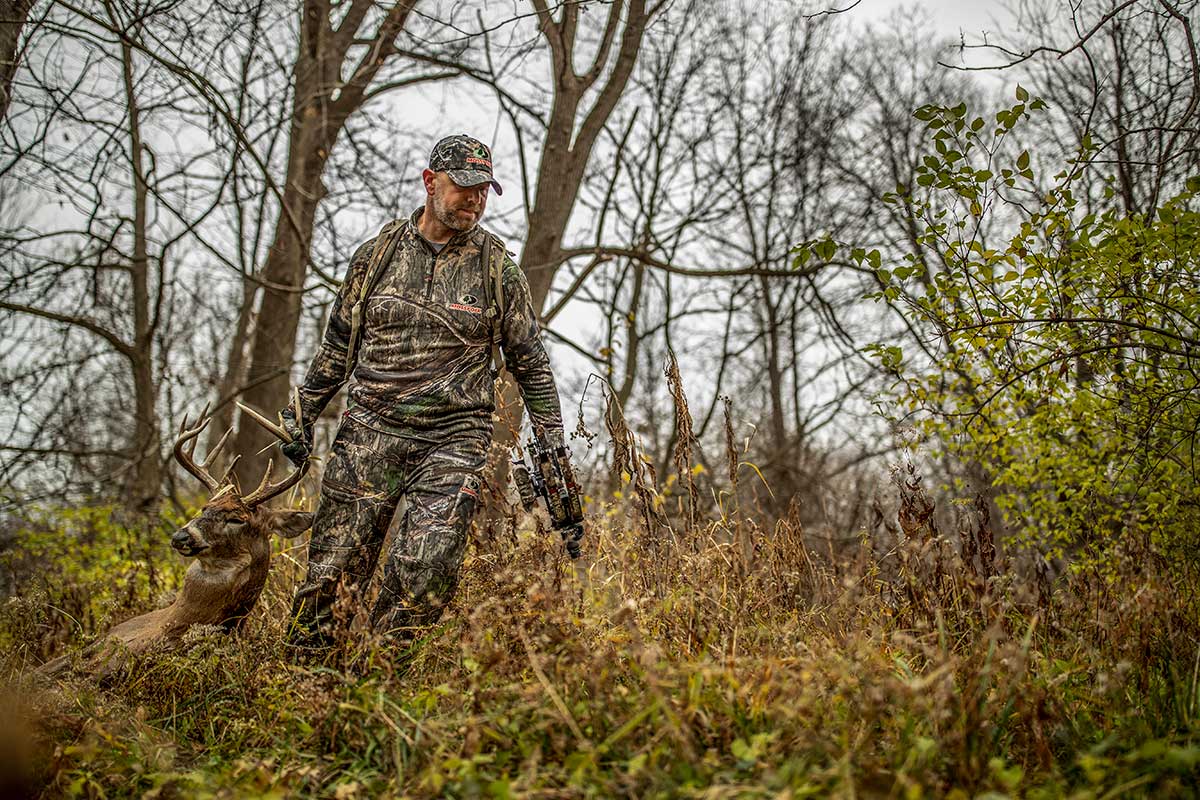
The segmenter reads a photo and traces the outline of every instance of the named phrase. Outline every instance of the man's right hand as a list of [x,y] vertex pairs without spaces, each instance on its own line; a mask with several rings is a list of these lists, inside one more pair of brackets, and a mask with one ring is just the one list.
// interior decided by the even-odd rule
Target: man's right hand
[[298,423],[293,409],[289,406],[280,413],[284,428],[292,438],[292,442],[280,442],[280,450],[295,466],[300,467],[307,461],[311,454],[312,448],[311,440],[307,433]]

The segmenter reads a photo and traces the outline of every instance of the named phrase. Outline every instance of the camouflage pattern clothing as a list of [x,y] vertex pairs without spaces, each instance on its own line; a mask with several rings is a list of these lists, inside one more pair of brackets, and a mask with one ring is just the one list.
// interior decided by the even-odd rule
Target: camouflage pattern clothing
[[[371,291],[363,315],[363,329],[349,390],[350,406],[367,410],[390,425],[419,430],[473,430],[489,426],[494,406],[493,372],[490,363],[491,331],[483,315],[486,273],[479,263],[485,232],[479,226],[453,236],[437,254],[420,234],[416,225],[424,209],[418,209],[399,231],[399,242],[387,268]],[[501,346],[507,367],[517,380],[533,426],[562,428],[560,403],[523,272],[506,253],[502,274],[504,298],[501,321]],[[344,383],[346,355],[350,340],[351,308],[360,291],[378,237],[365,243],[353,256],[348,275],[334,303],[322,344],[299,391],[304,420],[312,422]]]
[[[480,260],[485,234],[479,227],[456,234],[437,252],[417,231],[420,209],[400,228],[397,249],[366,300],[360,342],[350,378],[349,406],[335,439],[323,481],[309,549],[309,572],[296,593],[289,639],[294,645],[320,647],[330,643],[339,584],[365,590],[375,569],[387,530],[402,495],[407,497],[408,507],[384,565],[383,586],[371,615],[375,630],[404,641],[414,628],[435,622],[454,592],[492,432],[494,389],[490,329],[483,316],[484,281],[490,279]],[[562,430],[561,409],[523,272],[505,254],[500,334],[506,366],[516,378],[533,425]],[[378,237],[359,248],[333,306],[323,340],[298,393],[304,420],[309,427],[344,382],[351,327],[350,309],[360,291]]]
[[417,629],[436,621],[455,590],[466,543],[468,523],[477,503],[490,435],[486,432],[416,437],[346,415],[336,437],[322,485],[321,497],[309,544],[309,573],[295,595],[291,644],[320,649],[331,643],[335,604],[341,583],[354,595],[365,591],[375,570],[388,528],[403,494],[407,497],[407,509],[386,556],[383,581],[371,614],[372,628],[404,643]]

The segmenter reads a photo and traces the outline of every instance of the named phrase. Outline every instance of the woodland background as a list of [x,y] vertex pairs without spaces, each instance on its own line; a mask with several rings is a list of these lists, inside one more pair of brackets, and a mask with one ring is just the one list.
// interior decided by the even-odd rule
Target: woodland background
[[1014,2],[1002,30],[939,41],[918,8],[867,23],[860,8],[684,0],[581,2],[67,2],[6,2],[0,26],[0,522],[6,675],[20,687],[32,665],[161,600],[181,575],[163,536],[203,499],[171,463],[170,445],[183,415],[213,409],[210,444],[230,425],[244,483],[263,469],[261,431],[239,419],[233,400],[280,409],[311,355],[354,246],[421,202],[417,177],[441,129],[429,97],[476,114],[510,198],[486,223],[507,237],[529,279],[558,375],[593,520],[584,567],[570,568],[539,521],[516,513],[496,481],[469,558],[461,597],[411,672],[400,676],[359,637],[343,671],[312,672],[283,663],[278,631],[304,547],[281,550],[255,627],[240,639],[202,638],[189,654],[152,658],[111,687],[68,686],[11,700],[22,781],[47,795],[128,796],[230,790],[308,795],[778,796],[841,795],[1187,796],[1196,790],[1200,647],[1196,602],[1198,412],[1200,104],[1196,1]]

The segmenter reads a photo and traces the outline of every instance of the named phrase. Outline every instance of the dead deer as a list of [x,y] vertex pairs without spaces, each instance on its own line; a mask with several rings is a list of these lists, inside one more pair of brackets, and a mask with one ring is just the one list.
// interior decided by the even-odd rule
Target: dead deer
[[[244,496],[230,479],[233,463],[219,481],[209,470],[229,435],[229,430],[199,465],[194,458],[197,437],[207,426],[209,420],[203,412],[197,425],[190,427],[185,417],[174,446],[174,456],[187,471],[201,481],[212,494],[199,513],[171,536],[171,547],[183,556],[196,559],[185,572],[183,583],[172,605],[121,622],[83,651],[80,670],[109,676],[124,664],[128,656],[159,646],[170,648],[177,644],[187,630],[198,625],[218,626],[229,632],[239,627],[255,605],[268,577],[271,535],[291,538],[310,528],[313,515],[309,512],[268,509],[264,503],[300,482],[307,469],[301,466],[276,483],[271,483],[272,461],[257,488]],[[48,675],[58,674],[71,664],[69,655],[45,663],[39,671]],[[287,435],[253,412],[249,415],[277,435]]]

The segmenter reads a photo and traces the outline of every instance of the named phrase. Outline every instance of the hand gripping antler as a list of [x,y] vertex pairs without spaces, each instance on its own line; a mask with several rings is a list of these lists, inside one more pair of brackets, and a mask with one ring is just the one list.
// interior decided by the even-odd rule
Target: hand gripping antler
[[239,457],[235,457],[222,477],[218,479],[211,474],[210,469],[233,429],[227,430],[201,463],[197,465],[194,459],[197,437],[207,426],[210,420],[208,416],[208,406],[206,405],[194,427],[189,427],[189,419],[185,414],[173,451],[176,459],[187,471],[206,485],[211,492],[216,492],[229,483],[229,477]]
[[[243,496],[243,502],[250,507],[263,503],[296,485],[306,474],[308,467],[307,461],[277,483],[269,483],[274,464],[273,459],[268,461],[268,465],[264,475],[257,488],[248,495]],[[282,426],[272,423],[265,416],[238,401],[237,406],[247,415],[275,436],[285,442],[292,442],[292,437]]]

